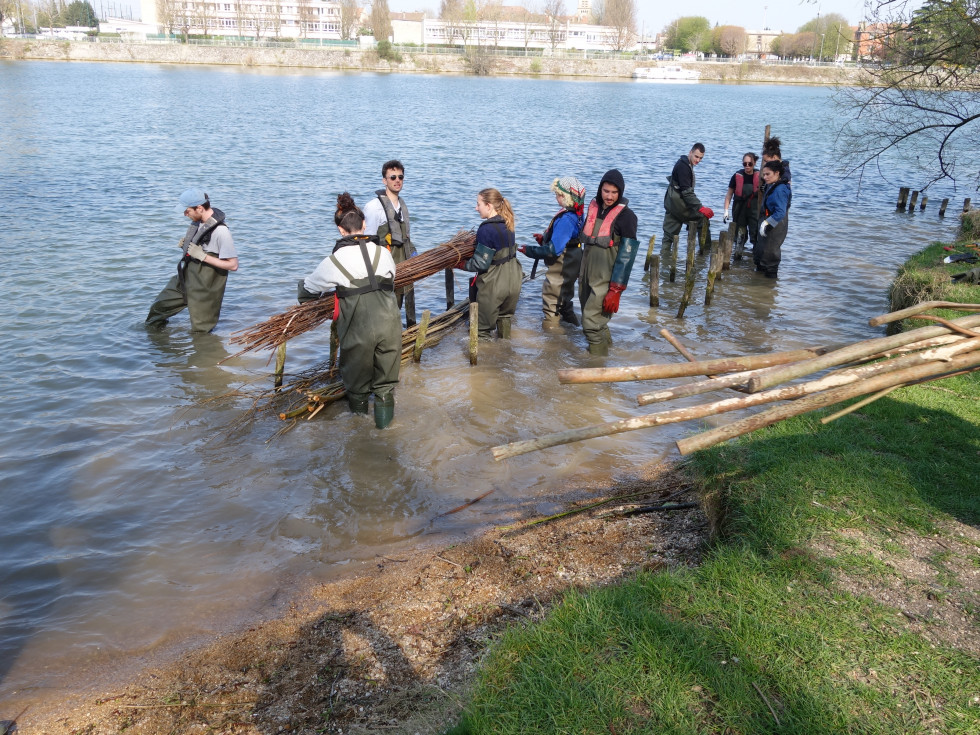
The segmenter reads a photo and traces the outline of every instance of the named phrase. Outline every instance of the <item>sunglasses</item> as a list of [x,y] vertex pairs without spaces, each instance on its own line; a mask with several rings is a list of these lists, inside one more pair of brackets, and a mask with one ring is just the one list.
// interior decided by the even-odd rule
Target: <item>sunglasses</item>
[[397,180],[403,180],[404,178],[404,174],[400,174],[398,175],[392,175],[388,176],[388,179],[392,181]]
[[743,161],[743,166],[754,166],[754,162],[746,160],[747,161]]

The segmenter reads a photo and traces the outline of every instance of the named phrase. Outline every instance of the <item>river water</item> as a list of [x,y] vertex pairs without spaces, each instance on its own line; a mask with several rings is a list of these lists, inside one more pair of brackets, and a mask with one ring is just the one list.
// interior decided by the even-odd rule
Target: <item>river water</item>
[[[0,231],[3,241],[1,474],[4,522],[0,528],[0,703],[49,702],[84,681],[277,610],[297,587],[348,572],[380,555],[469,534],[528,506],[542,512],[562,489],[613,476],[670,452],[685,426],[628,433],[495,463],[489,447],[558,430],[637,415],[634,397],[658,384],[559,386],[556,368],[681,360],[657,334],[666,325],[700,357],[734,355],[868,338],[867,317],[886,311],[886,288],[898,264],[932,240],[951,236],[956,217],[937,218],[938,188],[925,213],[895,214],[903,162],[896,161],[889,181],[866,177],[861,187],[836,175],[833,110],[827,89],[264,71],[148,65],[0,62]],[[414,239],[422,250],[476,224],[475,192],[497,186],[514,204],[519,241],[544,228],[556,208],[548,186],[555,175],[577,174],[593,195],[600,176],[612,166],[622,169],[643,242],[660,232],[665,176],[696,139],[705,142],[708,154],[697,170],[699,196],[720,215],[726,185],[746,150],[758,150],[766,123],[782,138],[795,175],[791,225],[778,282],[767,281],[742,263],[726,275],[709,310],[702,308],[703,280],[683,321],[674,318],[683,279],[662,289],[662,309],[648,309],[640,259],[611,328],[616,342],[609,359],[588,358],[580,332],[540,333],[540,280],[525,284],[511,342],[481,345],[479,366],[469,367],[463,328],[402,371],[394,425],[382,433],[336,404],[278,439],[279,419],[264,416],[244,431],[227,431],[248,401],[212,401],[248,381],[267,380],[266,353],[234,357],[228,336],[294,304],[295,283],[324,257],[336,236],[331,223],[336,194],[348,189],[362,205],[379,185],[381,162],[396,156],[404,162]],[[173,212],[179,192],[200,185],[228,215],[242,267],[230,276],[221,321],[212,335],[191,336],[183,314],[162,331],[148,332],[142,323],[149,305],[172,273],[186,220]],[[326,329],[293,343],[288,368],[301,369],[325,358]],[[418,308],[443,309],[442,276],[419,286]],[[492,488],[494,493],[465,512],[432,518]]]

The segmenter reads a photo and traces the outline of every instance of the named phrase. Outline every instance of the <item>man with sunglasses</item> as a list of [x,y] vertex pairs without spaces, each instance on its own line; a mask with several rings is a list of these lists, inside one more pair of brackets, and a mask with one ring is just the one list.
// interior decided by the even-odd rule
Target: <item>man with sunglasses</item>
[[145,323],[154,326],[164,326],[170,317],[187,307],[193,332],[209,332],[218,323],[228,272],[238,270],[238,257],[231,234],[225,222],[225,213],[212,206],[207,193],[199,189],[188,189],[180,195],[175,211],[189,218],[192,222],[178,245],[182,250],[182,258],[177,267],[177,272],[157,297],[151,307]]
[[754,168],[758,157],[752,152],[746,152],[742,158],[743,168],[735,173],[731,178],[724,202],[724,219],[726,223],[733,215],[736,225],[737,243],[741,245],[748,238],[754,250],[758,236],[758,232],[761,180],[759,171]]
[[[404,184],[404,167],[399,160],[390,160],[383,164],[382,169],[384,188],[376,191],[376,197],[368,201],[363,210],[365,221],[365,234],[372,236],[379,244],[388,248],[396,265],[416,254],[410,239],[410,224],[408,208],[400,194]],[[416,319],[413,288],[409,286],[395,291],[400,310],[404,302],[406,317],[406,325],[410,327],[416,323]]]

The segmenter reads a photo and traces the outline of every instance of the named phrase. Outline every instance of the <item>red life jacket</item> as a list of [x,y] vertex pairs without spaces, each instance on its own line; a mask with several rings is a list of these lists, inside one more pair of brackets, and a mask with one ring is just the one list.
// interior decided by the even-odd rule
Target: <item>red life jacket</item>
[[593,199],[589,205],[587,216],[581,234],[581,240],[584,245],[595,245],[608,248],[615,244],[611,232],[612,226],[616,218],[625,207],[625,204],[617,204],[608,211],[603,219],[599,221],[599,231],[595,234],[595,227],[600,207],[597,204],[597,200]]
[[752,190],[748,193],[744,193],[744,185],[745,181],[744,172],[740,171],[735,173],[735,188],[734,195],[736,199],[742,200],[751,198],[759,191],[760,185],[760,175],[759,171],[754,171],[752,181]]

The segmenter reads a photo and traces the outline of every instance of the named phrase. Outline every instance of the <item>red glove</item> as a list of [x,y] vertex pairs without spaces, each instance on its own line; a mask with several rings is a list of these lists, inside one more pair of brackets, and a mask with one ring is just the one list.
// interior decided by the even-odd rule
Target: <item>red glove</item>
[[517,248],[517,249],[519,253],[526,255],[526,246],[522,245]]
[[705,218],[711,219],[714,215],[713,210],[707,207],[702,207],[698,210]]
[[625,285],[613,282],[610,283],[608,291],[602,302],[602,311],[608,313],[617,313],[619,308],[620,300],[621,295],[625,289]]
[[543,234],[541,233],[534,233],[532,236],[540,246],[543,242]]

